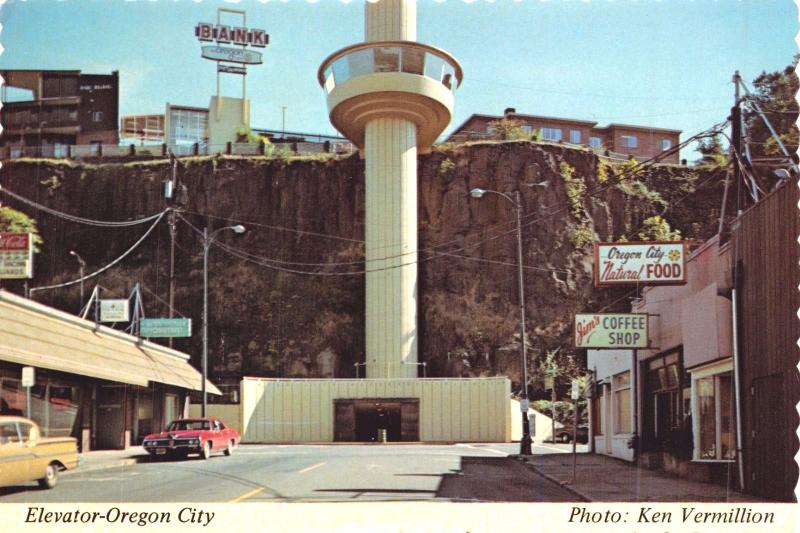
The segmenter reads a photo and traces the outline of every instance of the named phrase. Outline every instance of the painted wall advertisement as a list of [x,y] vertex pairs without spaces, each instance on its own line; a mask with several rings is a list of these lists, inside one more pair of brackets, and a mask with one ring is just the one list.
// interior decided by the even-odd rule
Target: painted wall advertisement
[[574,324],[574,342],[576,348],[613,349],[628,349],[647,348],[649,343],[648,328],[648,315],[641,313],[615,314],[610,313],[596,313],[592,314],[576,314]]
[[33,242],[32,235],[28,233],[0,233],[0,279],[27,279],[33,277]]
[[630,284],[653,285],[681,285],[686,283],[686,267],[687,243],[682,241],[654,242],[640,242],[596,243],[594,249],[594,281],[596,287]]

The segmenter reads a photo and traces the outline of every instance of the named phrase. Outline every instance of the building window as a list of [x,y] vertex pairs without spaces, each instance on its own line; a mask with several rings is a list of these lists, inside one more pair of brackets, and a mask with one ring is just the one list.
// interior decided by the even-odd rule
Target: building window
[[599,137],[590,137],[589,142],[590,147],[595,148],[600,148],[602,145],[602,139]]
[[687,400],[689,396],[689,381],[683,373],[678,351],[651,359],[646,363],[643,377],[645,386],[643,414],[643,443],[647,449],[652,451],[663,450],[672,452],[688,458],[690,450],[686,449],[686,445],[684,431],[688,430],[684,425],[683,415],[686,411]]
[[101,111],[97,111],[93,112],[93,122],[101,122],[102,120],[102,115],[103,115]]
[[569,139],[570,139],[570,143],[575,144],[580,144],[581,142],[581,134],[580,130],[570,130]]
[[559,128],[550,128],[544,127],[546,128],[542,128],[542,139],[548,141],[562,141],[562,130]]
[[628,148],[636,148],[638,145],[638,138],[634,135],[621,135],[621,143],[623,147]]
[[526,125],[522,125],[521,128],[526,134],[530,134],[534,131],[533,130],[532,126],[525,124]]
[[613,376],[614,425],[614,434],[631,433],[631,395],[630,372],[628,371]]
[[732,371],[722,373],[695,378],[695,413],[697,420],[694,425],[696,433],[695,438],[695,449],[694,458],[701,460],[735,460],[735,436],[734,432],[735,416],[735,405],[733,399],[733,388]]
[[662,151],[664,151],[668,150],[672,147],[672,143],[670,139],[661,139],[659,143],[659,146]]

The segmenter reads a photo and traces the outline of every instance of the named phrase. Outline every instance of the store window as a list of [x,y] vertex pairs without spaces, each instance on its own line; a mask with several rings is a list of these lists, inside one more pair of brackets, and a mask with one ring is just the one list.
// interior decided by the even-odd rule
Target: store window
[[733,399],[733,385],[732,372],[724,372],[718,374],[695,378],[695,395],[696,407],[695,411],[697,418],[695,425],[696,430],[694,459],[705,460],[735,460],[735,405]]
[[630,372],[627,371],[613,376],[612,384],[613,388],[614,414],[614,434],[631,433],[631,391]]
[[682,432],[687,431],[684,416],[688,411],[690,396],[690,383],[683,371],[678,351],[676,351],[648,360],[645,364],[643,377],[644,381],[643,434],[646,450],[664,450],[683,454],[682,449],[686,444],[682,438]]
[[[76,432],[79,410],[81,389],[77,384],[69,383],[54,377],[49,377],[43,372],[38,372],[37,383],[31,389],[31,412],[28,416],[40,426],[43,436],[47,437],[62,436],[75,436]],[[24,416],[28,415],[26,392],[19,379],[6,375],[0,377],[0,415],[11,415]]]

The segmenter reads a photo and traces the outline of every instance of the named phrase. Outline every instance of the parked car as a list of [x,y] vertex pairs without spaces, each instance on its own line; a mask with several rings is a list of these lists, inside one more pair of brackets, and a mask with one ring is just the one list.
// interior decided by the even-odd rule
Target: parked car
[[213,451],[223,451],[225,455],[231,455],[240,442],[240,437],[237,431],[227,426],[219,419],[212,417],[198,418],[179,419],[172,421],[164,431],[159,433],[146,435],[143,442],[144,449],[153,457],[165,457],[184,458],[190,454],[198,454],[201,459],[208,459]]
[[[573,427],[563,427],[556,430],[555,438],[555,442],[570,443],[573,438]],[[588,443],[588,426],[578,426],[577,431],[577,442],[584,444]]]
[[0,416],[0,486],[7,486],[36,480],[42,488],[49,489],[56,485],[59,472],[77,467],[79,461],[77,441],[74,437],[62,437],[46,438],[42,436],[39,426],[31,420],[20,416]]

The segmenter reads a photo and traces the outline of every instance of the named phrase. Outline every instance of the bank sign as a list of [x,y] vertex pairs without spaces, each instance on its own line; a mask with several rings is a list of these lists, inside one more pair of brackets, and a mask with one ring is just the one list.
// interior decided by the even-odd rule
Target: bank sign
[[230,44],[244,46],[251,46],[263,48],[267,46],[269,42],[269,36],[264,29],[249,29],[245,27],[233,27],[225,25],[215,25],[208,23],[199,23],[195,28],[195,36],[201,41],[210,42],[215,41],[219,44]]
[[681,285],[686,283],[686,269],[687,243],[682,241],[654,242],[608,243],[596,243],[594,249],[594,282],[596,287],[619,285]]
[[31,233],[0,233],[0,279],[25,279],[33,277],[33,241]]
[[648,347],[648,315],[639,313],[625,314],[596,313],[594,314],[576,314],[574,325],[574,344],[576,348],[613,349],[635,349]]

